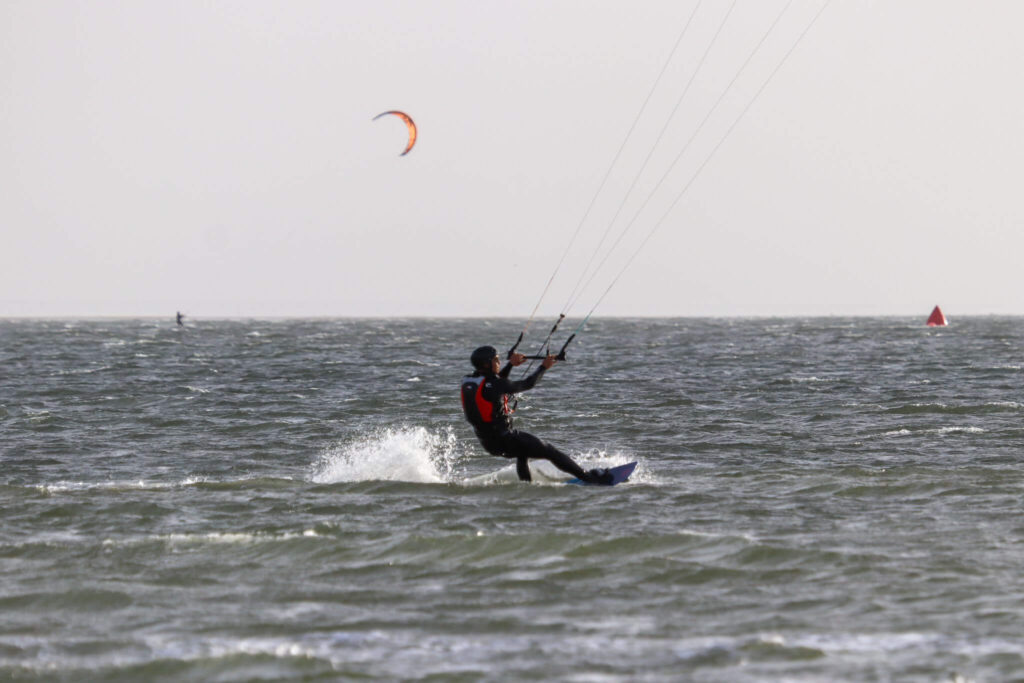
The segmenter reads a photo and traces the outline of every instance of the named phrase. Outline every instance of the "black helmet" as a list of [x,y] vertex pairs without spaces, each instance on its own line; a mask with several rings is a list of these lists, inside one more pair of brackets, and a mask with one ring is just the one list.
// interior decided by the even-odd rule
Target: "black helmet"
[[473,351],[470,358],[472,365],[478,370],[486,370],[490,369],[492,361],[498,354],[496,349],[491,346],[482,346]]

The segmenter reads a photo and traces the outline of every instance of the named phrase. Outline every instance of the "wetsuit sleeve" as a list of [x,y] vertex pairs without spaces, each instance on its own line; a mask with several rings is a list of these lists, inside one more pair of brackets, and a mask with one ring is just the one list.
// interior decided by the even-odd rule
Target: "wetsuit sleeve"
[[541,364],[535,372],[520,380],[512,381],[500,376],[497,382],[497,387],[502,394],[512,394],[526,391],[534,387],[546,370]]
[[513,367],[511,363],[512,362],[508,362],[500,371],[497,376],[503,379],[507,379]]

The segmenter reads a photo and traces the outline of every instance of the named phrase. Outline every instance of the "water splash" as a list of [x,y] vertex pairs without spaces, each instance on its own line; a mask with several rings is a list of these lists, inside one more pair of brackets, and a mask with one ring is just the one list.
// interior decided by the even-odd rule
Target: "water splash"
[[323,453],[313,469],[312,481],[319,483],[366,481],[396,481],[426,483],[443,483],[449,481],[459,455],[458,442],[451,427],[435,433],[422,427],[400,427],[379,429],[350,443],[334,447]]

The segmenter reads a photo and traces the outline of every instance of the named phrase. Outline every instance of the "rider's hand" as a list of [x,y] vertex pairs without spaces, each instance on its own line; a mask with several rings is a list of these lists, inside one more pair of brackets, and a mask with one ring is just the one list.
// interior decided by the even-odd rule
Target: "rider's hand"
[[513,353],[509,360],[512,366],[518,366],[522,364],[526,361],[525,355],[520,353]]
[[557,361],[556,355],[550,354],[542,361],[542,366],[547,369],[551,368]]

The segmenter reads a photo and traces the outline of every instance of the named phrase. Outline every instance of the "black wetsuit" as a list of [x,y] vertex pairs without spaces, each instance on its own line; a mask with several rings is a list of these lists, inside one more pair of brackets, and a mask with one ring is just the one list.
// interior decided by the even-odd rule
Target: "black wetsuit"
[[507,378],[513,366],[507,363],[496,376],[492,371],[477,371],[472,375],[463,378],[461,384],[461,397],[464,412],[485,450],[492,454],[516,459],[518,477],[524,481],[531,481],[528,459],[533,458],[549,460],[559,469],[585,481],[591,481],[595,477],[579,466],[568,456],[542,440],[528,433],[516,430],[512,426],[511,411],[507,403],[510,396],[533,388],[545,372],[543,365],[523,380],[512,381]]

